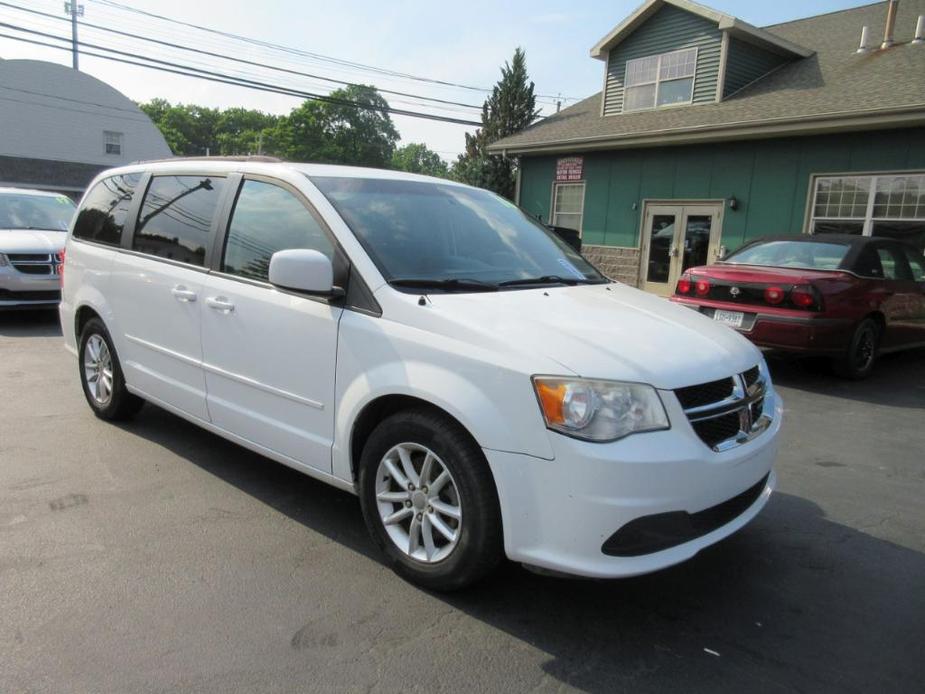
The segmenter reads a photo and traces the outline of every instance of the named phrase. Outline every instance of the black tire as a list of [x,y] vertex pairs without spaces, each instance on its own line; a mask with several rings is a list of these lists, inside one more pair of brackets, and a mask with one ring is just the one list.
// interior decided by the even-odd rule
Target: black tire
[[845,354],[834,361],[833,365],[837,374],[845,378],[853,380],[861,380],[869,376],[873,369],[877,359],[881,334],[880,324],[872,318],[865,318],[857,325]]
[[[422,408],[399,412],[382,421],[371,434],[362,452],[359,469],[359,488],[362,511],[369,531],[378,546],[382,549],[394,571],[407,580],[422,587],[437,591],[451,591],[466,587],[484,577],[503,560],[503,541],[500,508],[493,478],[481,449],[459,424],[438,412]],[[447,556],[438,561],[425,562],[414,558],[400,549],[387,532],[379,511],[376,491],[378,466],[388,452],[400,444],[412,444],[425,447],[434,453],[451,476],[456,490],[462,519],[458,539]]]
[[[134,416],[144,404],[143,399],[130,393],[126,387],[121,366],[110,336],[103,322],[98,318],[91,318],[84,326],[79,338],[78,359],[80,381],[86,400],[96,416],[109,421],[127,420]],[[85,366],[85,356],[90,340],[95,337],[101,339],[108,350],[111,361],[111,391],[107,400],[101,402],[93,394]]]

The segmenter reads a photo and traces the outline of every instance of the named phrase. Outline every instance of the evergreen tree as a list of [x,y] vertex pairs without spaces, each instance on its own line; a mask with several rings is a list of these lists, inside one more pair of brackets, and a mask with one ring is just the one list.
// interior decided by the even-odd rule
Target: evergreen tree
[[452,175],[460,181],[491,190],[509,199],[514,199],[517,162],[509,158],[487,153],[487,147],[493,142],[521,131],[530,125],[538,115],[533,82],[529,80],[526,68],[525,53],[521,48],[517,48],[511,61],[505,63],[501,70],[501,78],[484,104],[482,111],[482,126],[474,135],[466,134],[466,150],[453,166]]

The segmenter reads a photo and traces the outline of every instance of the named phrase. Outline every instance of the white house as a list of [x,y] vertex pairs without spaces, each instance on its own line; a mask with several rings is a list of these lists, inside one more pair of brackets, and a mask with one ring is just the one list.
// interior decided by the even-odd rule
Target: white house
[[0,60],[0,186],[28,187],[65,192],[73,196],[81,193],[95,174],[104,169],[140,160],[171,157],[171,151],[157,127],[131,100],[112,87],[90,75],[59,64],[34,60]]

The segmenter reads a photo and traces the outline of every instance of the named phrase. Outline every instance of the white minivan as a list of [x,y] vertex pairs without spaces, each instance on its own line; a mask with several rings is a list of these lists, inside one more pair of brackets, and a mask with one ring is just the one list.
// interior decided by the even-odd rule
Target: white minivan
[[253,451],[358,495],[369,531],[397,572],[424,587],[448,590],[469,584],[491,570],[504,557],[547,572],[604,578],[635,575],[677,564],[742,527],[758,513],[771,495],[782,408],[760,352],[738,333],[686,308],[607,279],[568,245],[509,202],[489,192],[440,179],[364,168],[212,158],[147,163],[110,170],[96,177],[81,203],[67,242],[60,313],[67,347],[77,356],[82,387],[92,411],[104,419],[130,418],[146,400]]

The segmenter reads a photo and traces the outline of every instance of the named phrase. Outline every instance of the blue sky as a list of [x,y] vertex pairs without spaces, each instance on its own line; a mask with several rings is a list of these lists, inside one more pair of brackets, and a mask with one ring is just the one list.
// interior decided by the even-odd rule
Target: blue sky
[[[499,67],[519,45],[526,50],[528,68],[540,94],[575,98],[588,96],[600,89],[604,65],[588,56],[591,46],[639,5],[639,0],[617,0],[567,3],[538,0],[519,0],[500,3],[477,0],[450,3],[409,0],[345,0],[323,2],[299,0],[199,0],[119,0],[124,4],[194,23],[347,60],[471,86],[490,87],[499,77]],[[83,0],[86,21],[261,61],[346,80],[373,83],[380,87],[480,105],[484,93],[380,76],[319,61],[251,47],[119,9],[98,0]],[[164,74],[85,57],[80,68],[114,85],[132,99],[145,100],[158,96],[174,101],[199,103],[219,107],[238,105],[278,113],[288,112],[299,99]],[[713,0],[705,4],[759,26],[866,4],[851,0],[793,0],[757,1]],[[422,141],[449,160],[462,150],[467,127],[395,116],[403,142]],[[69,64],[70,54],[0,39],[0,58],[38,58]],[[65,21],[35,17],[0,6],[0,21],[24,25],[39,30],[68,35],[69,27]],[[87,29],[81,39],[140,53],[148,48],[143,44]],[[61,0],[9,0],[14,3],[61,16]],[[313,91],[331,88],[323,83],[270,73],[260,75]],[[447,115],[477,118],[477,112],[461,109]],[[546,114],[553,111],[552,99],[543,99]],[[420,108],[406,103],[393,103],[397,108]]]

